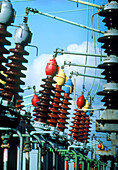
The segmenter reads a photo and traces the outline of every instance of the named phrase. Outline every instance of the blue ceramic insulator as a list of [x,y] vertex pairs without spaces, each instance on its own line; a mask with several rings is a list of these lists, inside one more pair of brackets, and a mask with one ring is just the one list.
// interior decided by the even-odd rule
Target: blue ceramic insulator
[[66,93],[71,94],[73,91],[73,84],[71,79],[68,79],[66,83],[62,88],[65,92]]

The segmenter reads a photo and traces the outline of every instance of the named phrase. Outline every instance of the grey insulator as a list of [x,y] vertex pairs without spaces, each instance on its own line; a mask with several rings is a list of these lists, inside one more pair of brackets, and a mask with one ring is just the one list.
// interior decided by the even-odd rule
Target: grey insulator
[[15,11],[12,6],[11,2],[7,0],[0,2],[0,23],[2,24],[9,25],[14,22],[16,12]]
[[31,42],[32,34],[30,30],[29,29],[28,25],[27,24],[23,22],[20,26],[16,29],[14,37],[15,43],[18,44],[26,45]]

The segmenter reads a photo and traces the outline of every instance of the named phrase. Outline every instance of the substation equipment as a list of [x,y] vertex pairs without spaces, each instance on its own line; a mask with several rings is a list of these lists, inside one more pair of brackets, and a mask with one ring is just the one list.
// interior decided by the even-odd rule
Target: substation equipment
[[[117,44],[118,38],[118,26],[117,22],[118,10],[118,1],[109,1],[98,14],[105,17],[104,22],[108,29],[104,34],[104,36],[98,39],[98,41],[104,43],[102,47],[108,55],[98,67],[105,70],[102,74],[108,82],[104,86],[102,92],[98,92],[98,95],[103,95],[106,108],[101,115],[101,119],[97,119],[96,130],[98,132],[108,132],[112,144],[111,150],[100,150],[95,152],[100,156],[100,160],[87,158],[88,152],[93,152],[93,148],[88,145],[91,123],[90,117],[86,113],[85,104],[86,100],[82,94],[77,100],[77,107],[71,121],[72,125],[69,128],[70,134],[67,133],[69,118],[70,113],[69,112],[72,98],[69,96],[73,91],[73,84],[71,78],[67,79],[63,69],[59,69],[56,59],[56,55],[54,55],[47,64],[45,69],[46,77],[41,80],[45,83],[39,86],[44,90],[40,90],[38,96],[35,91],[32,101],[34,108],[33,113],[23,110],[23,97],[18,93],[23,93],[21,86],[25,84],[21,79],[26,77],[22,70],[28,70],[23,64],[29,62],[24,56],[28,56],[29,54],[25,49],[31,42],[32,34],[27,24],[29,12],[40,13],[38,10],[31,8],[26,8],[26,14],[23,20],[23,23],[18,26],[14,36],[15,48],[8,50],[4,46],[12,44],[5,37],[12,37],[12,34],[7,31],[7,27],[13,23],[15,18],[15,11],[12,6],[10,0],[1,1],[0,10],[0,137],[0,170],[22,170],[24,169],[29,170],[31,165],[35,162],[30,158],[32,149],[37,151],[37,170],[68,170],[71,164],[75,170],[104,169],[112,169],[117,168],[117,152],[116,152],[118,144],[117,134],[118,130],[117,118],[118,110],[117,100],[118,92],[118,81],[117,77],[118,73],[118,56]],[[6,58],[4,55],[10,53],[8,52],[14,53]],[[25,153],[25,161],[23,158]],[[24,163],[26,167],[22,167]]]

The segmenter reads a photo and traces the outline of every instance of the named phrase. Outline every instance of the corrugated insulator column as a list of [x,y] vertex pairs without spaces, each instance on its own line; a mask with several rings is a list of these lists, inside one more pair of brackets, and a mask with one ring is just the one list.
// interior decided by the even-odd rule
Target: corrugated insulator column
[[62,102],[63,103],[59,106],[61,107],[59,117],[61,119],[58,120],[59,124],[58,125],[59,131],[62,131],[63,133],[64,129],[68,128],[64,125],[67,124],[66,119],[68,119],[70,118],[66,116],[70,114],[70,113],[66,111],[71,109],[67,106],[72,104],[68,101],[73,99],[70,97],[69,96],[70,92],[71,94],[73,90],[73,85],[71,79],[68,79],[66,83],[62,88],[64,91],[65,92],[64,95]]
[[[58,120],[57,118],[58,126],[57,124],[58,130],[63,132],[66,127],[66,126],[64,125],[68,123],[64,120],[67,118],[64,114],[63,115],[64,109],[66,114],[67,110],[66,112],[67,108],[65,104],[65,110],[64,108],[63,110],[64,104],[61,104],[60,107],[58,115]],[[64,85],[66,78],[65,74],[63,69],[60,69],[58,74],[56,75],[55,80],[57,82],[56,85],[57,92],[54,94],[58,94],[61,95],[59,94],[65,91],[62,90],[62,86]],[[60,96],[61,98],[63,97],[61,96]]]
[[50,103],[52,100],[51,96],[53,96],[52,90],[54,90],[54,87],[51,85],[56,82],[52,79],[52,77],[47,76],[47,78],[46,79],[42,79],[42,81],[43,81],[46,83],[40,86],[43,87],[43,90],[39,91],[40,94],[41,92],[41,96],[39,96],[37,97],[41,100],[38,102],[37,103],[38,106],[35,108],[36,114],[32,114],[35,116],[37,117],[33,119],[42,123],[47,123],[47,119],[49,118],[48,113],[50,113],[49,107],[52,105]]
[[84,106],[85,102],[85,99],[83,95],[82,95],[77,99],[77,104],[78,108],[79,109],[75,109],[76,113],[73,114],[76,116],[72,117],[72,118],[75,120],[70,123],[73,123],[72,127],[71,125],[72,129],[68,131],[71,131],[71,135],[70,133],[69,135],[74,137],[75,140],[82,141],[83,139],[82,135],[83,136],[84,129],[83,131],[84,126],[84,122],[85,120],[84,116],[82,116],[81,112],[83,111],[77,110],[80,109]]
[[[79,141],[83,138],[81,137],[83,132],[83,127],[80,121],[81,121],[81,116],[82,116],[80,111],[78,111],[77,109],[73,109],[77,112],[76,113],[72,113],[76,116],[72,117],[74,120],[70,122],[74,125],[69,126],[73,128],[72,129],[68,131],[71,131],[71,134],[68,135],[73,136],[74,140],[79,140]],[[79,139],[77,138],[80,137]]]
[[2,70],[3,72],[7,71],[6,67],[1,64],[3,63],[7,63],[7,59],[2,55],[5,54],[9,54],[9,51],[3,46],[7,45],[11,45],[11,43],[4,37],[12,37],[12,34],[7,31],[7,26],[8,26],[12,23],[14,22],[15,14],[15,12],[10,2],[5,1],[3,2],[2,0],[0,7],[0,88],[4,89],[4,85],[6,80],[6,77],[3,73],[2,75]]
[[89,139],[90,125],[91,124],[89,116],[87,116],[85,112],[82,113],[84,118],[83,130],[84,132],[83,133],[83,137],[82,141],[83,143],[86,142],[87,144],[88,141],[87,140]]
[[34,114],[33,115],[37,117],[33,119],[36,121],[39,121],[41,123],[49,123],[51,125],[55,125],[51,122],[49,122],[50,117],[49,116],[48,114],[52,113],[49,108],[52,106],[51,103],[53,101],[52,96],[54,96],[54,92],[53,94],[52,90],[56,89],[51,85],[56,82],[53,79],[53,78],[56,74],[58,70],[58,66],[54,57],[48,62],[50,63],[47,63],[45,71],[47,76],[47,78],[41,80],[45,82],[46,83],[40,86],[44,89],[38,92],[42,94],[41,95],[37,97],[41,100],[37,102],[37,105],[39,106],[36,106],[34,112],[37,112]]
[[16,28],[15,37],[14,36],[16,47],[14,49],[10,49],[10,52],[14,53],[13,55],[8,57],[8,61],[9,60],[13,61],[6,64],[6,66],[10,68],[9,70],[5,72],[8,75],[6,79],[5,91],[1,93],[1,97],[2,95],[4,99],[8,100],[12,100],[14,97],[14,101],[18,100],[22,98],[19,94],[19,92],[23,92],[23,91],[20,86],[26,84],[19,78],[23,78],[27,76],[20,71],[25,70],[27,70],[27,68],[21,64],[29,62],[22,56],[25,55],[29,55],[29,53],[23,49],[31,42],[31,37],[32,35],[29,29],[27,24],[24,21],[17,30]]
[[51,113],[48,114],[49,118],[50,117],[47,121],[48,122],[50,126],[56,127],[58,122],[57,121],[58,117],[59,118],[58,114],[59,116],[60,110],[59,112],[60,105],[59,105],[61,102],[60,98],[62,98],[61,92],[63,92],[63,90],[59,87],[61,86],[56,85],[56,87],[54,91],[55,91],[53,98],[53,102],[51,104],[53,107],[50,108]]
[[104,36],[99,38],[98,41],[105,44],[103,44],[102,48],[104,48],[108,56],[105,60],[104,58],[103,64],[100,64],[98,67],[102,69],[105,69],[103,73],[101,74],[105,75],[105,79],[107,80],[107,84],[104,85],[103,90],[102,92],[98,92],[98,95],[102,95],[105,96],[102,101],[103,102],[105,102],[105,105],[107,109],[118,109],[117,99],[118,95],[118,77],[117,79],[118,73],[118,45],[117,47],[118,41],[118,24],[117,20],[118,14],[118,1],[109,1],[109,3],[105,5],[104,9],[103,10],[99,12],[99,15],[104,17],[106,18],[102,21],[105,22],[105,27],[106,25],[108,29],[109,30],[105,31]]

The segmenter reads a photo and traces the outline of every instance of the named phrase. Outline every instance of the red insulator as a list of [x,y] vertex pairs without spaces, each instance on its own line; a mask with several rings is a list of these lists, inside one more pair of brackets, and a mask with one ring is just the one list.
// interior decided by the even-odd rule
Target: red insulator
[[58,116],[60,112],[59,110],[60,106],[59,105],[61,102],[60,98],[64,97],[61,95],[62,94],[60,93],[64,91],[59,87],[61,86],[56,85],[56,87],[54,91],[55,91],[55,93],[53,99],[54,100],[51,105],[53,106],[50,108],[51,113],[48,114],[49,118],[47,121],[48,122],[50,126],[56,127],[58,122],[57,120],[59,119],[59,116]]
[[7,100],[12,100],[13,96],[14,97],[16,101],[17,100],[22,99],[20,95],[19,97],[19,92],[23,92],[23,91],[20,87],[20,85],[24,85],[25,83],[21,80],[19,79],[25,77],[25,75],[20,71],[25,70],[27,70],[27,68],[21,64],[23,63],[27,63],[28,61],[22,56],[25,55],[29,55],[29,53],[24,50],[24,46],[20,44],[16,44],[16,47],[14,49],[10,49],[10,52],[12,52],[15,54],[7,58],[13,61],[11,63],[7,63],[6,66],[10,68],[9,70],[5,72],[8,75],[6,79],[5,91],[0,94]]
[[3,72],[7,71],[6,67],[1,64],[3,63],[7,63],[7,59],[2,55],[5,54],[9,54],[9,51],[3,46],[7,45],[11,45],[11,44],[7,39],[6,41],[5,37],[12,37],[12,33],[11,35],[8,31],[7,33],[7,26],[3,25],[5,24],[0,24],[0,80],[1,78],[0,83],[0,88],[3,89],[4,89],[4,83],[1,83],[6,81],[6,77],[2,74],[1,75],[1,71],[5,71]]
[[102,144],[100,142],[98,145],[99,150],[100,149],[102,148]]
[[[72,103],[68,102],[68,100],[72,100],[72,98],[70,98],[68,93],[64,93],[64,97],[62,101],[62,104],[60,105],[61,109],[60,110],[60,114],[58,115],[59,117],[58,122],[58,126],[57,126],[59,131],[60,131],[64,132],[65,131],[63,130],[68,128],[64,125],[67,124],[69,123],[64,120],[69,119],[67,116],[69,114],[71,114],[66,111],[71,109],[67,106],[71,104]],[[61,122],[61,118],[63,122],[62,124]]]
[[77,103],[78,108],[79,108],[83,107],[85,103],[85,99],[83,95],[81,95],[77,100],[76,105]]
[[59,68],[56,61],[54,57],[48,62],[50,63],[47,63],[45,71],[46,73],[46,75],[55,76],[58,72]]
[[38,102],[37,103],[38,106],[36,106],[34,111],[37,113],[33,114],[33,115],[37,117],[33,119],[42,123],[47,123],[47,121],[49,118],[48,114],[52,112],[50,111],[49,107],[51,107],[51,106],[50,102],[54,100],[50,97],[54,95],[54,94],[50,91],[55,89],[54,88],[52,85],[54,82],[55,84],[55,82],[52,77],[47,76],[47,78],[46,79],[42,79],[42,81],[43,81],[46,83],[40,86],[44,88],[44,89],[38,92],[42,95],[40,96],[38,96],[38,97],[40,101]]
[[31,102],[34,107],[38,106],[37,103],[38,102],[40,101],[37,94],[34,94],[33,99],[32,97]]

